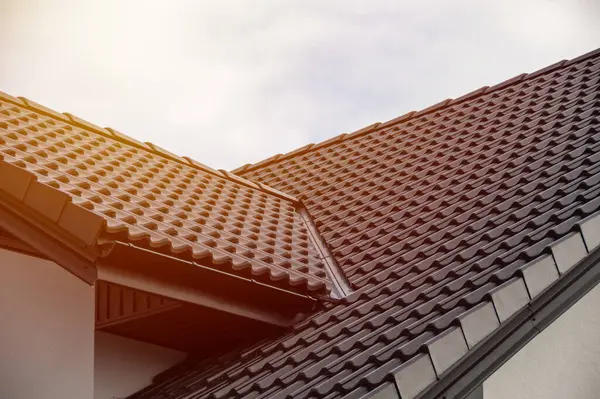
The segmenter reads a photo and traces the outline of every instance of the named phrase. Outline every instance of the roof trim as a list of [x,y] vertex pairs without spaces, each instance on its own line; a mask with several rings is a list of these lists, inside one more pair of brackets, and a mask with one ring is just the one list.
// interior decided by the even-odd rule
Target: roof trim
[[516,313],[478,346],[472,350],[449,372],[419,398],[425,399],[448,399],[452,398],[463,399],[481,384],[508,360],[536,336],[555,321],[559,317],[600,282],[600,246],[594,250],[578,264],[568,271],[545,291]]
[[38,223],[34,225],[30,221],[33,217],[30,211],[23,209],[23,206],[19,206],[4,196],[0,194],[0,228],[8,232],[41,254],[64,268],[68,271],[88,284],[93,285],[96,279],[95,262],[98,254],[88,248],[83,248],[56,228],[42,222],[42,218],[37,217]]
[[524,73],[511,78],[492,86],[484,86],[455,99],[448,99],[418,111],[412,111],[383,123],[377,122],[351,133],[344,133],[319,143],[311,144],[305,146],[301,148],[285,154],[279,154],[253,164],[246,164],[232,170],[232,173],[240,175],[298,156],[339,143],[343,141],[365,135],[381,128],[386,128],[439,111],[445,108],[497,91],[502,90],[526,80],[530,80],[552,72],[559,68],[571,65],[575,63],[583,61],[596,56],[600,54],[600,48],[599,48],[571,60],[563,60],[530,73]]

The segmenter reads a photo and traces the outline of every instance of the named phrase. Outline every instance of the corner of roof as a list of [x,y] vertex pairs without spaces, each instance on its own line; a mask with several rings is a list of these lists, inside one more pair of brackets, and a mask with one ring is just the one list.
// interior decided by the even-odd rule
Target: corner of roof
[[561,68],[570,66],[577,63],[596,57],[600,56],[600,47],[587,53],[570,60],[563,60],[530,73],[523,73],[492,86],[484,86],[455,99],[447,99],[438,103],[418,111],[411,111],[385,122],[377,122],[349,134],[344,133],[319,143],[313,143],[292,151],[285,154],[278,154],[253,164],[248,163],[240,167],[233,169],[232,173],[240,175],[260,169],[264,167],[270,166],[278,162],[306,154],[306,153],[339,143],[345,140],[352,139],[368,134],[381,129],[386,128],[439,111],[444,108],[458,104],[492,92],[498,91],[519,83],[525,80],[530,80],[549,73]]

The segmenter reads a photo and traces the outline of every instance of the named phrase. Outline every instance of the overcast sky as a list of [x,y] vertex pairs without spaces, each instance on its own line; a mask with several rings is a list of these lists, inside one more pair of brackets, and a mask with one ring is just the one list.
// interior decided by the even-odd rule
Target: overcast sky
[[60,1],[0,0],[0,91],[26,97],[57,110],[72,113],[101,126],[110,126],[143,141],[150,141],[178,154],[190,156],[213,167],[229,169],[337,135],[463,94],[484,85],[491,85],[523,72],[530,72],[565,58],[573,58],[600,46],[600,0],[511,0],[365,1],[184,1],[70,0]]

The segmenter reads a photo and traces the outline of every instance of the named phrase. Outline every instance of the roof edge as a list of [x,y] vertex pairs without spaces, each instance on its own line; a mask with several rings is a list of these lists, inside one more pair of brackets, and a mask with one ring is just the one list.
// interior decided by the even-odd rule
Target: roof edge
[[493,333],[479,346],[470,351],[461,362],[420,397],[421,399],[464,398],[491,375],[530,341],[549,326],[580,299],[600,283],[600,247],[597,247],[586,257],[525,307],[520,310],[510,319]]
[[0,199],[0,227],[33,249],[36,253],[28,251],[29,255],[46,258],[54,262],[87,284],[93,285],[97,276],[95,265],[96,260],[99,255],[94,249],[85,247],[61,229],[55,228],[41,220],[36,223],[32,223],[32,211],[17,204],[1,192]]
[[[363,398],[376,398],[372,395],[384,385],[392,383],[402,397],[425,399],[464,399],[478,386],[522,347],[563,313],[573,304],[600,281],[600,235],[596,233],[600,224],[600,211],[580,221],[569,233],[551,243],[541,255],[507,274],[507,279],[485,294],[479,302],[462,313],[446,327],[445,331],[425,342],[412,358],[387,375],[382,382]],[[452,346],[457,350],[449,352],[442,348]],[[594,269],[593,274],[584,274]],[[586,285],[595,280],[596,284]]]
[[268,193],[286,201],[291,201],[294,205],[300,201],[296,198],[263,184],[256,184],[240,176],[237,176],[223,170],[216,170],[189,157],[176,155],[150,142],[142,142],[131,137],[112,128],[108,127],[103,128],[95,124],[69,113],[60,113],[29,99],[22,97],[15,97],[9,94],[0,91],[0,98],[4,100],[44,115],[61,120],[62,122],[74,125],[80,128],[102,136],[134,147],[185,165],[212,175],[234,181],[239,184]]
[[377,122],[351,133],[343,133],[328,139],[319,143],[312,143],[285,154],[278,154],[253,164],[246,164],[232,170],[232,173],[239,175],[252,171],[298,156],[339,143],[343,141],[368,134],[380,128],[386,128],[409,120],[418,118],[457,104],[497,91],[501,90],[524,81],[536,78],[555,71],[560,68],[566,67],[574,64],[600,55],[600,47],[587,53],[570,60],[563,60],[530,73],[524,73],[508,79],[493,86],[484,86],[455,99],[447,99],[438,103],[418,111],[412,111],[408,112],[403,115],[384,122]]

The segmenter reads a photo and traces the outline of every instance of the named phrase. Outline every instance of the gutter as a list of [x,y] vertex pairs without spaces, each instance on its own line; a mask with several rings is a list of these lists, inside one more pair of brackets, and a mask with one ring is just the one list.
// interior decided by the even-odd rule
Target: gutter
[[134,244],[116,241],[108,253],[97,260],[98,280],[114,283],[152,294],[156,294],[182,302],[214,309],[285,328],[294,324],[298,315],[312,311],[316,303],[314,298],[263,284],[254,280],[234,275],[209,267],[198,262],[188,261],[165,254],[135,246]]
[[184,302],[211,308],[285,328],[292,326],[302,314],[311,313],[316,305],[316,298],[262,283],[254,279],[237,276],[197,262],[188,261],[130,244],[112,240],[102,244],[86,245],[72,237],[55,223],[49,222],[45,216],[0,192],[0,228],[25,244],[17,246],[16,240],[0,238],[0,247],[6,247],[49,259],[62,267],[92,287],[98,280],[116,283],[150,293],[172,298]]

